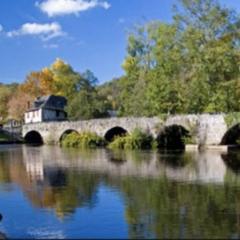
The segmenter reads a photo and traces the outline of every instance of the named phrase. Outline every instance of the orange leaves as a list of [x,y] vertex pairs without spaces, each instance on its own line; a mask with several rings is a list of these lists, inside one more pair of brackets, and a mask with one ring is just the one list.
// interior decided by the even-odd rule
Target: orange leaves
[[32,102],[34,98],[33,96],[25,92],[20,88],[23,86],[19,86],[15,93],[8,103],[8,109],[9,109],[8,113],[10,118],[13,118],[19,120],[23,119],[24,112],[27,110],[28,106],[28,102]]

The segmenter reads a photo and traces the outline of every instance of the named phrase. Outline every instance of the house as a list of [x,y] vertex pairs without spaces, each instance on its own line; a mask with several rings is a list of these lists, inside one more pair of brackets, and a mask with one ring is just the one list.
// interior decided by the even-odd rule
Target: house
[[107,112],[110,118],[114,118],[118,116],[118,112],[113,110],[108,110]]
[[25,112],[24,121],[25,119],[25,124],[32,123],[44,122],[53,121],[62,121],[67,119],[67,114],[64,110],[64,109],[67,104],[67,99],[61,96],[48,95],[50,96],[46,96],[38,97],[30,107],[30,103],[29,105],[29,109]]

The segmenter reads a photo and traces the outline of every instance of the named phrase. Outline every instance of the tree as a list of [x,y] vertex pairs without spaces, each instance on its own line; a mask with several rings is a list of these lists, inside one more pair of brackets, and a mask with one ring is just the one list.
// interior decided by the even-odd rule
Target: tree
[[103,98],[99,96],[95,90],[90,90],[84,89],[80,91],[74,96],[74,97],[68,104],[67,109],[68,115],[71,120],[85,120],[93,118],[97,118],[106,117],[108,116],[108,105],[106,99]]
[[53,74],[55,94],[67,97],[69,99],[78,91],[77,87],[83,80],[83,79],[80,74],[74,71],[71,66],[60,59],[58,59],[51,65],[50,69]]
[[127,54],[123,66],[125,73],[120,82],[121,87],[119,97],[121,104],[120,109],[121,115],[150,116],[162,113],[191,113],[240,111],[239,100],[239,88],[237,91],[236,86],[239,82],[240,68],[239,69],[240,57],[240,17],[233,11],[221,6],[216,0],[179,0],[181,10],[175,9],[175,14],[173,18],[173,22],[169,24],[158,22],[149,23],[136,29],[130,34],[128,42]]
[[33,101],[34,99],[35,98],[31,95],[22,91],[21,87],[19,87],[7,104],[9,111],[8,113],[10,118],[15,118],[13,119],[22,120],[24,117],[24,113],[28,108],[28,103]]
[[7,106],[8,102],[13,94],[14,90],[14,88],[13,86],[5,85],[1,85],[0,88],[0,122],[4,122],[7,118],[8,114],[8,110]]

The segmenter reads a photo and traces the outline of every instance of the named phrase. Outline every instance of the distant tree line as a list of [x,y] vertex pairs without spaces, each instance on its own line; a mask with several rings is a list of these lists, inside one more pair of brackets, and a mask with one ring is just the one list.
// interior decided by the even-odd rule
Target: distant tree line
[[171,23],[156,21],[134,27],[128,37],[127,53],[122,66],[125,72],[123,76],[101,85],[97,85],[97,79],[90,70],[83,73],[78,73],[68,64],[62,60],[58,59],[50,66],[39,71],[30,73],[26,78],[25,82],[21,84],[0,85],[0,115],[3,120],[9,117],[21,119],[27,107],[27,102],[32,100],[38,96],[52,94],[65,96],[68,100],[67,113],[72,120],[104,117],[108,116],[108,110],[116,110],[119,116],[156,116],[162,113],[196,113],[235,112],[240,111],[240,18],[237,12],[222,6],[215,0],[179,0],[179,4],[173,8],[173,19]]
[[38,71],[32,72],[27,76],[25,81],[21,84],[1,85],[0,88],[0,99],[2,100],[0,103],[0,116],[2,116],[2,122],[8,118],[23,119],[24,113],[28,107],[28,102],[33,102],[37,97],[50,94],[63,96],[67,98],[68,102],[67,111],[70,119],[74,120],[81,119],[85,119],[103,117],[107,116],[108,112],[106,111],[109,109],[107,100],[103,97],[99,95],[96,89],[97,79],[92,72],[88,70],[82,74],[74,71],[72,67],[61,59],[57,59],[51,66]]

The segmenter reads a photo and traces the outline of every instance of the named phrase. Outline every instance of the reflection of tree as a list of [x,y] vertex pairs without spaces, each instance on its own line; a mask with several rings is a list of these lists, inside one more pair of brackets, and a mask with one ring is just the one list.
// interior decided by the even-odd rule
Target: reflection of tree
[[58,217],[63,218],[64,216],[73,214],[75,211],[75,209],[83,206],[87,206],[91,207],[94,203],[96,198],[96,192],[99,179],[93,175],[68,171],[63,169],[56,169],[55,174],[51,168],[51,174],[47,175],[44,180],[44,184],[42,187],[41,193],[38,192],[38,198],[31,198],[32,203],[39,207],[50,208],[55,209],[56,213]]
[[147,238],[151,237],[160,238],[193,238],[226,238],[230,237],[229,233],[240,233],[238,224],[236,228],[238,216],[237,210],[240,204],[240,195],[237,189],[229,187],[224,188],[213,185],[202,185],[180,184],[175,182],[171,182],[166,179],[153,180],[147,179],[126,178],[117,184],[125,196],[126,205],[126,219],[129,225],[129,238]]
[[10,182],[9,169],[9,164],[8,164],[6,160],[5,162],[2,158],[2,156],[0,156],[0,182],[3,183],[8,183]]
[[[238,176],[230,171],[224,185],[204,184],[190,184],[171,181],[165,177],[166,171],[159,175],[146,175],[142,177],[141,172],[146,168],[173,169],[175,173],[182,174],[182,169],[187,168],[191,174],[209,169],[209,162],[198,159],[201,164],[192,171],[191,164],[193,156],[188,154],[166,152],[159,154],[155,152],[122,152],[118,153],[97,151],[84,153],[78,152],[73,152],[70,158],[65,149],[51,162],[46,164],[42,161],[43,178],[36,178],[28,174],[26,166],[26,160],[29,154],[24,157],[19,153],[11,156],[7,153],[0,158],[0,170],[8,177],[0,178],[1,182],[8,181],[18,184],[32,204],[37,207],[53,209],[59,218],[63,218],[74,213],[79,207],[93,207],[96,202],[96,195],[100,181],[116,190],[123,196],[125,207],[125,217],[129,227],[129,237],[134,238],[226,238],[233,237],[228,233],[235,233],[237,237],[240,237],[240,212],[240,193],[234,182],[229,177]],[[140,174],[131,176],[113,174],[113,169],[117,170],[127,166],[130,174],[138,167]],[[113,158],[123,161],[127,160],[123,165],[119,166],[105,159]],[[35,158],[28,160],[36,163],[38,158],[43,160],[45,155],[41,152],[34,155]],[[94,165],[98,162],[102,163],[92,170],[82,170]],[[115,167],[105,172],[105,163]],[[50,151],[46,158],[56,156]],[[86,165],[92,161],[92,165]],[[209,157],[204,155],[204,159]]]
[[75,209],[79,207],[88,206],[90,207],[94,204],[96,196],[95,194],[97,189],[98,182],[98,178],[93,175],[86,174],[82,173],[80,174],[72,172],[67,173],[66,180],[66,186],[62,188],[56,188],[52,189],[53,196],[54,200],[53,205],[56,209],[58,216],[62,216],[74,213]]
[[10,177],[10,173],[9,171],[12,158],[16,155],[15,152],[9,152],[1,151],[0,154],[0,183],[9,183],[11,182]]
[[117,165],[121,165],[123,164],[127,161],[126,159],[126,155],[125,151],[119,150],[108,150],[108,160],[112,163]]
[[[9,183],[11,182],[19,185],[32,204],[37,207],[55,209],[57,215],[61,218],[74,212],[76,208],[84,206],[92,207],[96,200],[96,192],[99,181],[99,177],[95,175],[82,172],[80,173],[71,169],[56,167],[43,167],[43,171],[44,175],[42,179],[33,176],[27,171],[26,164],[27,162],[29,166],[29,162],[24,161],[20,151],[15,154],[14,152],[0,152],[0,183]],[[39,155],[39,159],[43,156]],[[34,164],[35,159],[32,159]]]
[[180,151],[162,151],[164,150],[160,151],[161,155],[161,156],[159,159],[159,160],[167,165],[168,165],[174,168],[184,167],[188,164],[191,163],[192,159],[192,155],[184,152],[185,151],[178,150]]
[[226,164],[232,171],[236,173],[240,173],[240,152],[238,151],[230,151],[226,154],[222,154],[222,158]]

